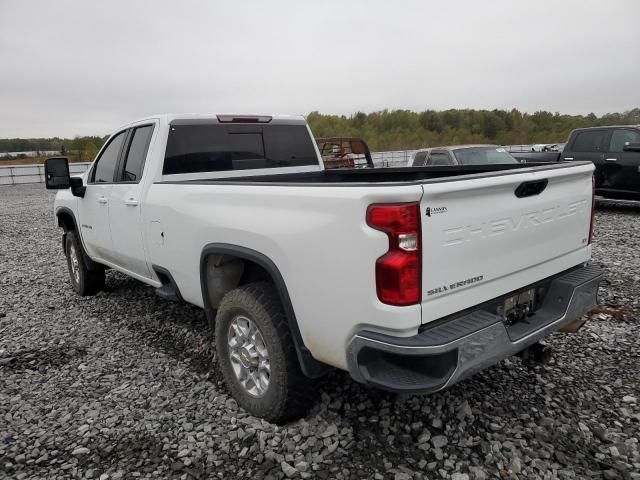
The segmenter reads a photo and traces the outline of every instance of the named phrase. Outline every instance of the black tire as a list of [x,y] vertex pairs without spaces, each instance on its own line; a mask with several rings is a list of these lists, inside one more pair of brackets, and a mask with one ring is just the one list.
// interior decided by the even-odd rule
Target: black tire
[[104,288],[105,284],[105,271],[101,268],[89,270],[84,259],[85,254],[81,245],[76,235],[75,231],[68,231],[66,235],[65,247],[65,251],[70,280],[73,288],[80,296],[89,296],[94,295]]
[[[308,406],[309,393],[308,388],[311,381],[301,371],[293,341],[279,296],[274,286],[268,282],[259,282],[245,285],[227,293],[222,300],[216,316],[215,334],[219,365],[226,384],[233,396],[242,407],[254,415],[275,423],[279,423],[304,415]],[[232,321],[240,316],[245,317],[255,323],[262,336],[269,357],[270,371],[268,386],[262,396],[251,395],[240,382],[232,366],[228,336],[229,329]]]

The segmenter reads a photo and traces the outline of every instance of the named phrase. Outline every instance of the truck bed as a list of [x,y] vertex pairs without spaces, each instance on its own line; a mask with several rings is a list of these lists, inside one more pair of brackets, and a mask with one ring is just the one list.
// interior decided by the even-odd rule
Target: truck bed
[[[146,215],[162,220],[164,235],[150,250],[150,262],[170,269],[184,297],[195,304],[202,299],[197,273],[199,255],[206,242],[234,244],[260,252],[277,265],[289,290],[296,316],[306,319],[300,326],[302,338],[316,360],[343,368],[346,361],[344,346],[356,327],[396,335],[414,335],[420,324],[426,324],[572,268],[588,260],[590,252],[588,243],[592,195],[591,162],[564,162],[559,164],[420,167],[338,170],[220,178],[202,172],[197,180],[159,181],[150,187]],[[368,226],[365,216],[370,205],[404,203],[419,204],[421,229],[421,301],[401,308],[385,305],[376,298],[375,262],[389,251],[389,235]],[[544,185],[543,193],[518,196],[515,190],[526,184]],[[185,262],[186,251],[193,257]],[[181,261],[169,264],[167,258]],[[338,312],[330,305],[341,305]]]
[[461,176],[481,178],[531,171],[556,170],[585,164],[590,162],[565,162],[558,164],[543,163],[511,164],[504,164],[473,166],[408,167],[392,168],[352,169],[340,169],[311,172],[234,177],[216,178],[207,178],[207,174],[203,173],[201,179],[193,180],[169,180],[156,183],[171,184],[228,184],[249,185],[254,184],[293,185],[326,184],[335,185],[361,183],[365,184],[382,183],[395,185],[417,183],[437,183],[454,179]]

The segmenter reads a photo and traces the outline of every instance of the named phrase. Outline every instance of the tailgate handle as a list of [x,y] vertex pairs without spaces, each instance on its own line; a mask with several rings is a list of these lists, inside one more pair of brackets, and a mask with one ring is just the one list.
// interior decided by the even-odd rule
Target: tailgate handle
[[544,191],[548,183],[548,179],[541,179],[543,180],[530,181],[521,183],[515,190],[515,195],[519,198],[527,197],[537,195]]

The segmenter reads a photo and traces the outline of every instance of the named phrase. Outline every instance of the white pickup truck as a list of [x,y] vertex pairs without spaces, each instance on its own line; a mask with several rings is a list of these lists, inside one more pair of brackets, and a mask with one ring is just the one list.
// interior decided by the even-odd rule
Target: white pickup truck
[[301,116],[166,115],[143,119],[120,128],[104,145],[90,169],[80,178],[70,178],[65,158],[47,160],[46,188],[62,189],[55,198],[55,218],[64,231],[63,242],[73,288],[81,295],[92,295],[104,287],[105,268],[115,269],[156,288],[159,296],[203,307],[214,331],[219,367],[232,394],[251,413],[278,422],[300,414],[313,395],[308,389],[310,380],[334,367],[348,371],[356,381],[397,392],[435,392],[525,349],[553,331],[577,329],[585,312],[595,305],[602,269],[590,263],[593,211],[592,162],[575,162],[534,166],[518,164],[413,168],[324,170],[312,133]]

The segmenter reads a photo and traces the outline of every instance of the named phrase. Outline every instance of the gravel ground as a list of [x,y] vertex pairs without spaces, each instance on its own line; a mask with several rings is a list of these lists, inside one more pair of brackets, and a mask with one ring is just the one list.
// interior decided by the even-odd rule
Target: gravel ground
[[52,220],[53,195],[37,185],[0,188],[0,477],[5,478],[308,478],[476,479],[503,478],[640,478],[640,322],[640,257],[640,207],[602,202],[597,215],[594,257],[608,268],[601,292],[604,307],[592,315],[592,320],[576,335],[553,335],[549,340],[558,362],[552,367],[526,367],[517,359],[510,359],[442,393],[429,396],[395,396],[362,387],[340,371],[318,382],[309,414],[304,419],[279,427],[243,413],[226,391],[215,369],[215,356],[201,310],[158,300],[153,290],[116,272],[107,272],[107,290],[92,298],[80,298],[70,291],[59,233]]

